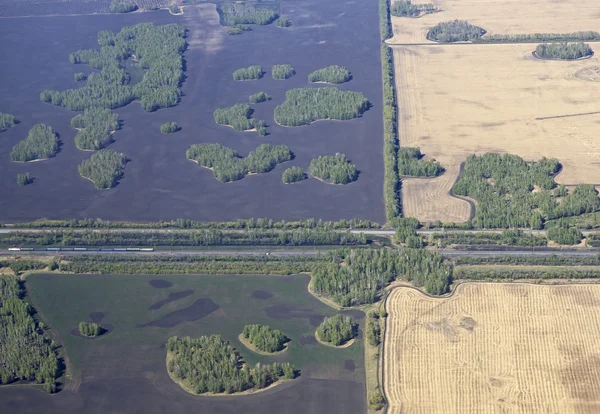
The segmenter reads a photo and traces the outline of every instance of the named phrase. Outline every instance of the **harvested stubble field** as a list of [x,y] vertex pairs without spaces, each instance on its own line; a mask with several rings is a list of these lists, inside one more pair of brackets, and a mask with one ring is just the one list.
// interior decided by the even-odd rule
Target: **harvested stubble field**
[[[557,1],[537,0],[507,0],[500,2],[492,0],[438,0],[431,2],[442,11],[424,16],[420,18],[404,18],[392,17],[392,22],[394,37],[386,42],[391,43],[430,43],[426,38],[426,34],[429,28],[440,22],[458,19],[468,21],[472,24],[482,27],[490,34],[562,33],[591,30],[599,32],[600,26],[598,3],[594,0],[565,0]],[[417,0],[414,4],[427,3],[431,1]]]
[[[564,168],[555,181],[568,185],[583,183],[600,184],[600,139],[597,133],[600,120],[600,108],[597,103],[598,83],[581,79],[581,69],[598,67],[600,60],[596,55],[590,59],[575,61],[552,61],[536,59],[530,54],[536,46],[531,44],[492,45],[411,46],[394,47],[394,54],[399,113],[398,130],[402,146],[419,147],[426,156],[437,159],[447,171],[440,177],[433,179],[405,179],[403,185],[404,214],[422,220],[467,221],[471,210],[467,201],[452,197],[449,193],[458,176],[461,164],[469,155],[493,152],[517,154],[528,160],[537,160],[543,156],[559,158]],[[600,43],[591,43],[592,48],[600,48]]]
[[384,364],[384,384],[392,413],[433,412],[445,413],[556,412],[597,413],[600,406],[600,285],[547,286],[520,284],[472,284],[461,284],[451,298],[431,298],[412,288],[396,288],[387,301],[388,318],[385,341]]

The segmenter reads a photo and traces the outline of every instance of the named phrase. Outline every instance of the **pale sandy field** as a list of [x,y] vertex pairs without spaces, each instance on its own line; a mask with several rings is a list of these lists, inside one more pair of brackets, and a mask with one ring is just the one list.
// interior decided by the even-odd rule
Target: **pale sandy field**
[[[564,167],[556,182],[570,185],[582,183],[600,184],[600,114],[585,115],[546,119],[536,119],[600,111],[600,82],[582,80],[574,75],[578,70],[600,66],[600,53],[589,59],[577,61],[552,61],[535,59],[531,54],[536,45],[529,44],[496,45],[394,46],[394,55],[399,114],[398,129],[401,146],[417,146],[427,157],[437,159],[448,171],[442,176],[432,180],[406,179],[403,185],[404,214],[421,220],[464,221],[469,218],[470,208],[468,202],[451,197],[448,193],[458,176],[460,164],[471,154],[493,152],[517,154],[528,160],[536,160],[544,156],[558,158]],[[600,43],[591,43],[592,48],[600,52]]]
[[[466,20],[485,29],[491,34],[563,33],[582,31],[600,31],[600,8],[596,0],[443,0],[430,1],[443,11],[418,18],[402,18],[392,17],[394,36],[388,43],[418,43],[427,42],[426,35],[429,28],[440,22],[457,19]],[[412,3],[429,3],[429,1],[417,0]]]
[[600,286],[587,285],[551,286],[516,284],[480,284],[461,284],[452,297],[441,299],[430,298],[411,288],[395,288],[387,302],[388,319],[385,332],[384,385],[390,408],[387,413],[596,413],[600,412]]

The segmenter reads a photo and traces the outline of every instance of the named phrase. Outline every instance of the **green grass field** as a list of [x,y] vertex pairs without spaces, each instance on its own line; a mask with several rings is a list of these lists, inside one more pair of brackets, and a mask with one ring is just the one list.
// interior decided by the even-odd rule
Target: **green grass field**
[[[280,361],[288,361],[312,377],[345,379],[364,382],[363,341],[359,339],[347,349],[336,349],[311,342],[309,336],[313,335],[323,316],[331,316],[337,312],[310,295],[306,289],[310,278],[306,275],[284,276],[148,276],[35,274],[27,277],[28,299],[39,313],[39,317],[49,325],[66,352],[69,378],[77,383],[88,378],[142,375],[150,377],[160,370],[166,371],[164,345],[170,336],[197,336],[207,334],[219,334],[234,345],[249,363]],[[292,340],[287,351],[277,356],[264,356],[256,354],[244,347],[237,338],[245,325],[259,323],[279,329]],[[172,327],[140,326],[192,305],[201,298],[209,298],[220,307],[201,319],[181,323]],[[70,333],[80,321],[91,321],[90,314],[103,311],[102,326],[112,325],[112,332],[93,340],[75,336]],[[184,298],[167,303],[159,309],[149,310],[150,306],[167,298],[170,292],[195,291]],[[148,284],[152,280],[162,280],[172,283],[171,287],[159,289]],[[354,310],[351,315],[362,325],[362,313]],[[353,361],[355,369],[347,369],[348,359]],[[187,318],[199,317],[198,313],[188,312]],[[255,298],[257,289],[261,291],[263,299]],[[265,300],[266,292],[273,295]]]

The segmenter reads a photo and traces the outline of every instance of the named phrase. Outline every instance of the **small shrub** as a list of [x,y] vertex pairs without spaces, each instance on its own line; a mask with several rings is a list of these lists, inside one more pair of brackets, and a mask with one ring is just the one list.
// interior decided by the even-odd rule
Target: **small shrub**
[[283,80],[287,79],[291,77],[296,73],[292,66],[288,64],[284,64],[280,65],[274,65],[272,68],[272,75],[273,79],[279,80]]
[[32,182],[31,177],[29,173],[25,173],[23,174],[17,174],[17,181],[18,185],[23,186],[30,184]]
[[289,184],[304,180],[306,177],[306,175],[301,167],[292,167],[285,170],[282,175],[282,179],[283,183]]
[[378,411],[382,409],[385,405],[385,401],[382,395],[379,390],[378,390],[371,392],[369,396],[369,408],[373,410]]
[[168,134],[176,132],[180,130],[181,129],[179,125],[175,122],[166,122],[160,126],[160,132],[164,134]]

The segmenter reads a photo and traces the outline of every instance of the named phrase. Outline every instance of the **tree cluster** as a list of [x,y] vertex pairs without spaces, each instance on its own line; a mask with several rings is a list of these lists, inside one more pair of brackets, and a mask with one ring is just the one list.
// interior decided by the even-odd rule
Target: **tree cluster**
[[348,81],[352,79],[350,72],[344,67],[336,65],[333,65],[317,70],[308,75],[308,82],[322,82],[334,84],[340,84]]
[[559,244],[564,245],[575,245],[580,243],[583,237],[582,233],[576,228],[570,226],[566,224],[562,224],[548,229],[547,234],[548,238],[553,241]]
[[[379,0],[380,29],[380,35],[382,42],[392,37],[393,35],[391,26],[390,7],[390,0]],[[382,45],[382,47],[386,45]]]
[[228,28],[227,33],[230,35],[239,35],[246,31],[252,31],[252,30],[251,26],[239,24]]
[[420,151],[420,148],[406,147],[402,147],[398,149],[398,174],[400,175],[420,177],[434,177],[439,175],[444,172],[444,168],[440,164],[440,163],[434,160],[424,160],[423,155]]
[[223,341],[219,335],[210,335],[197,338],[183,337],[170,337],[167,343],[167,369],[172,376],[183,383],[186,388],[197,394],[213,393],[215,394],[243,392],[249,389],[261,389],[266,387],[282,378],[291,379],[295,378],[299,372],[290,364],[286,363],[258,364],[252,368],[243,363],[241,355],[227,342]]
[[421,237],[417,234],[417,230],[420,226],[420,224],[416,218],[395,217],[391,222],[393,226],[396,230],[396,239],[399,243],[403,243],[412,248],[419,248],[423,247],[423,243]]
[[112,0],[109,7],[111,12],[116,13],[127,13],[132,12],[137,10],[138,8],[137,4],[132,0]]
[[102,332],[102,328],[100,324],[96,323],[91,323],[82,321],[78,325],[78,330],[81,335],[88,337],[95,337],[99,336]]
[[424,4],[414,4],[409,0],[400,0],[392,3],[391,7],[390,12],[393,16],[400,17],[418,17],[438,11],[438,9],[434,5],[430,3]]
[[292,154],[286,145],[275,146],[268,144],[262,144],[254,150],[249,153],[247,157],[243,158],[233,149],[217,144],[194,144],[186,152],[186,158],[197,162],[200,166],[212,169],[215,178],[222,182],[236,181],[243,178],[249,173],[255,173],[257,174],[269,172],[278,164],[291,160]]
[[329,253],[326,261],[318,266],[313,270],[312,287],[316,293],[327,297],[342,306],[354,306],[371,303],[378,300],[384,288],[399,277],[412,282],[417,286],[423,286],[427,293],[438,295],[446,293],[451,280],[452,266],[444,261],[441,255],[422,249],[403,248],[399,250],[375,249],[343,249]]
[[39,159],[44,159],[52,157],[57,153],[59,148],[58,137],[55,131],[51,127],[44,124],[36,124],[30,130],[26,139],[19,142],[12,149],[10,155],[10,159],[15,162],[26,162]]
[[181,129],[179,125],[175,122],[166,122],[160,126],[160,132],[164,134],[168,134],[177,132]]
[[255,346],[259,351],[271,353],[277,352],[283,350],[286,344],[290,340],[281,331],[276,329],[274,330],[266,325],[255,324],[253,325],[246,325],[243,329],[242,336],[249,340],[251,344]]
[[300,88],[292,89],[286,92],[286,99],[283,104],[276,106],[274,113],[274,118],[277,123],[284,126],[297,126],[308,125],[314,121],[331,119],[342,120],[347,120],[359,117],[369,108],[369,102],[362,93],[351,91],[343,91],[333,87],[327,87],[323,88]]
[[23,174],[17,174],[17,181],[18,185],[23,186],[30,184],[32,181],[32,179],[29,173],[25,173]]
[[217,124],[230,126],[237,131],[246,131],[255,128],[259,134],[262,136],[266,135],[266,125],[265,121],[253,119],[251,117],[253,111],[249,105],[244,103],[239,103],[230,107],[222,108],[217,108],[214,112],[214,119]]
[[8,266],[16,275],[21,275],[21,274],[30,270],[38,270],[42,269],[46,267],[45,263],[33,260],[20,259],[10,263]]
[[89,159],[83,161],[78,167],[79,175],[92,181],[97,189],[109,189],[115,186],[123,174],[127,160],[123,154],[109,149],[103,149],[93,154]]
[[272,78],[278,80],[284,80],[294,76],[296,72],[292,66],[288,64],[280,64],[276,65],[273,65],[271,70]]
[[426,38],[429,40],[443,43],[464,42],[475,41],[483,36],[487,32],[480,27],[472,25],[466,21],[460,20],[453,20],[455,21],[442,22],[431,28],[428,32]]
[[125,246],[129,247],[152,246],[196,246],[287,245],[291,246],[304,245],[363,245],[368,242],[364,233],[355,233],[325,229],[299,229],[285,230],[263,229],[246,229],[242,231],[237,230],[231,231],[214,229],[161,232],[155,231],[117,230],[93,230],[75,231],[68,229],[66,230],[17,232],[10,232],[0,240],[2,245],[30,247],[60,246],[93,247]]
[[14,116],[10,114],[0,112],[0,132],[2,132],[16,125],[18,122]]
[[306,174],[305,174],[303,169],[299,167],[290,167],[283,172],[282,177],[282,182],[286,184],[289,184],[304,180],[306,178]]
[[[186,30],[183,26],[175,24],[156,26],[151,23],[142,23],[124,28],[119,32],[103,31],[98,33],[99,50],[80,50],[71,54],[68,59],[74,64],[87,64],[102,71],[90,74],[85,85],[81,88],[62,91],[45,90],[40,95],[40,99],[45,102],[79,111],[96,106],[113,109],[126,105],[134,100],[139,100],[146,112],[176,105],[181,94],[180,86],[184,79],[182,54],[187,45],[185,39]],[[130,85],[130,77],[126,70],[126,62],[133,58],[144,71],[143,79],[135,85]]]
[[337,314],[331,317],[326,317],[321,324],[317,327],[316,334],[321,341],[330,343],[335,346],[339,346],[344,344],[356,336],[358,331],[358,326],[355,324],[350,316],[339,314]]
[[480,156],[473,155],[467,158],[460,177],[453,189],[454,194],[472,197],[477,201],[477,205],[474,223],[477,227],[484,228],[529,227],[536,229],[542,228],[545,219],[573,216],[600,210],[600,200],[594,187],[590,185],[578,185],[569,196],[561,197],[550,191],[555,187],[554,176],[560,169],[560,163],[555,159],[542,158],[539,162],[527,162],[515,155],[490,153]]
[[120,128],[120,123],[117,115],[112,113],[109,109],[105,109],[96,107],[93,107],[85,110],[83,114],[80,114],[71,119],[71,126],[79,131],[75,138],[75,143],[78,148],[82,150],[98,150],[103,148],[112,142],[112,133]]
[[448,232],[444,233],[432,234],[429,239],[429,244],[439,247],[445,247],[453,245],[468,246],[482,246],[486,245],[495,246],[511,246],[534,247],[542,247],[547,246],[547,239],[542,236],[536,236],[524,233],[522,230],[514,229],[506,229],[501,233],[482,233]]
[[276,20],[275,22],[278,27],[286,28],[291,26],[292,24],[292,22],[290,20],[283,16],[282,16],[277,19]]
[[78,82],[87,79],[87,76],[82,72],[78,72],[73,75],[74,80]]
[[358,178],[358,171],[354,165],[348,160],[344,154],[337,154],[334,156],[320,156],[312,160],[311,161],[308,169],[311,175],[329,183],[336,184],[347,184],[354,181]]
[[369,311],[367,315],[365,327],[367,343],[372,346],[378,346],[381,342],[381,331],[380,316],[377,312],[373,311]]
[[224,26],[234,26],[242,24],[248,24],[267,25],[276,20],[279,16],[275,11],[264,7],[257,7],[253,5],[242,3],[225,3],[217,6],[217,11],[219,12],[221,24]]
[[547,59],[570,60],[574,60],[593,55],[593,51],[589,45],[583,42],[575,43],[565,43],[543,43],[538,45],[535,51],[535,55],[540,58]]
[[0,384],[6,384],[20,380],[31,381],[43,385],[44,390],[51,393],[56,391],[56,382],[59,372],[59,366],[57,357],[50,341],[44,336],[42,327],[38,325],[32,316],[34,310],[22,299],[25,295],[21,282],[14,276],[0,275]]
[[259,65],[253,65],[246,68],[242,68],[238,69],[233,72],[233,80],[239,81],[244,80],[253,80],[260,79],[264,73],[263,68]]
[[563,34],[549,33],[519,34],[505,35],[499,34],[487,35],[474,41],[477,43],[505,43],[550,42],[571,42],[592,41],[596,41],[600,40],[600,33],[592,31],[568,33]]
[[268,94],[262,91],[260,92],[259,92],[249,96],[249,101],[251,104],[255,104],[264,102],[270,100],[271,98]]

